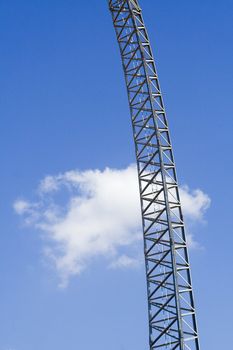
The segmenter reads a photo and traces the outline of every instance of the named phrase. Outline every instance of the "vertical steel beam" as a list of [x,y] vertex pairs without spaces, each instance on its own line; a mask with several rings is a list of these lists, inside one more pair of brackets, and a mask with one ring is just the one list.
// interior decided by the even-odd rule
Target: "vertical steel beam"
[[190,271],[185,232],[174,159],[167,120],[153,55],[138,0],[108,0],[109,5],[120,50],[126,83],[134,136],[138,172],[142,217],[148,298],[149,324],[150,335],[149,339],[150,349],[189,350],[199,350],[199,345],[194,304]]

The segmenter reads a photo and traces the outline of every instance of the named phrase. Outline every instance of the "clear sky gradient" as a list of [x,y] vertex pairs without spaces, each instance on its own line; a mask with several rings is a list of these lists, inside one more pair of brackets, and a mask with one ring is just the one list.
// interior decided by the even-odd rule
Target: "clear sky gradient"
[[[76,168],[82,172],[88,169],[126,168],[135,161],[131,128],[124,79],[116,39],[106,1],[54,0],[0,0],[0,113],[1,117],[0,138],[1,186],[0,211],[1,215],[0,256],[1,295],[0,302],[0,350],[91,350],[140,350],[148,348],[147,312],[144,268],[114,269],[106,267],[106,260],[98,259],[79,275],[71,278],[66,288],[60,288],[57,273],[43,253],[46,239],[34,226],[27,225],[14,211],[13,204],[19,197],[36,202],[38,185],[45,176],[60,174]],[[194,223],[192,233],[201,248],[190,250],[192,271],[201,344],[203,350],[230,349],[233,328],[232,315],[233,310],[232,255],[233,238],[232,231],[232,122],[232,72],[233,1],[229,0],[164,1],[140,0],[154,52],[170,125],[180,183],[195,189],[199,188],[211,198],[211,205],[204,217],[204,222]]]

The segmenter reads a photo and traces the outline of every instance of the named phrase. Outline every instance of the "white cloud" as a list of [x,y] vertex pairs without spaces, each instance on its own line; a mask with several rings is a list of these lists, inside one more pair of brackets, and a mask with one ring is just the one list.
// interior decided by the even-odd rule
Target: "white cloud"
[[19,199],[21,200],[14,201],[16,202],[13,205],[13,207],[17,214],[21,215],[27,213],[30,208],[31,204],[24,200]]
[[[14,203],[14,208],[17,214],[22,215],[27,222],[42,231],[45,242],[44,254],[50,259],[61,277],[61,286],[65,287],[72,275],[78,275],[90,265],[94,260],[103,257],[110,268],[136,268],[142,259],[138,258],[138,245],[142,237],[138,186],[135,166],[131,165],[125,169],[120,170],[107,168],[103,171],[96,170],[80,171],[71,171],[55,176],[49,176],[42,180],[39,186],[39,198],[37,202],[31,203],[24,200],[19,200]],[[190,191],[188,187],[184,185],[181,189],[181,196],[186,216],[188,220],[202,220],[204,213],[210,202],[209,197],[200,190]],[[197,244],[190,234],[189,240],[194,248]]]
[[43,193],[47,193],[58,190],[58,182],[56,176],[55,178],[52,176],[48,176],[44,179],[42,180],[39,186],[39,192]]
[[181,200],[183,207],[183,211],[186,218],[189,218],[195,221],[197,220],[198,221],[203,219],[203,216],[206,210],[209,208],[210,204],[210,200],[209,196],[199,189],[197,189],[193,191],[191,191],[187,185],[185,186],[181,186],[180,189],[180,194]]
[[119,268],[135,268],[139,267],[142,259],[140,257],[136,258],[133,258],[126,255],[121,255],[114,261],[110,264],[110,268],[114,268],[112,269]]

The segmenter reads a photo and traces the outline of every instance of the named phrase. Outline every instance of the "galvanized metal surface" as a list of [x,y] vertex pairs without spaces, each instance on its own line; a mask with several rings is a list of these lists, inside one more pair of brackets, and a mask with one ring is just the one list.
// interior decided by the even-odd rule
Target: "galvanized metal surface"
[[175,165],[167,120],[152,52],[138,0],[108,0],[120,49],[127,89],[131,115],[136,152],[141,203],[148,297],[149,323],[150,336],[149,341],[150,349],[158,349],[199,350],[199,345],[189,264],[184,224],[179,194]]

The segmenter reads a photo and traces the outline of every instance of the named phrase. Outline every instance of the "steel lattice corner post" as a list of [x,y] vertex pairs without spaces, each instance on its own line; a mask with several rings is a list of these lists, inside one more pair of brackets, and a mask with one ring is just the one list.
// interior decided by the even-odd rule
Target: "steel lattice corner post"
[[166,115],[154,60],[147,32],[144,23],[141,10],[137,0],[108,0],[109,5],[120,50],[126,83],[132,123],[138,171],[142,218],[148,299],[149,321],[150,336],[149,341],[151,350],[156,349],[199,350],[199,344],[187,247],[184,224],[172,147]]

